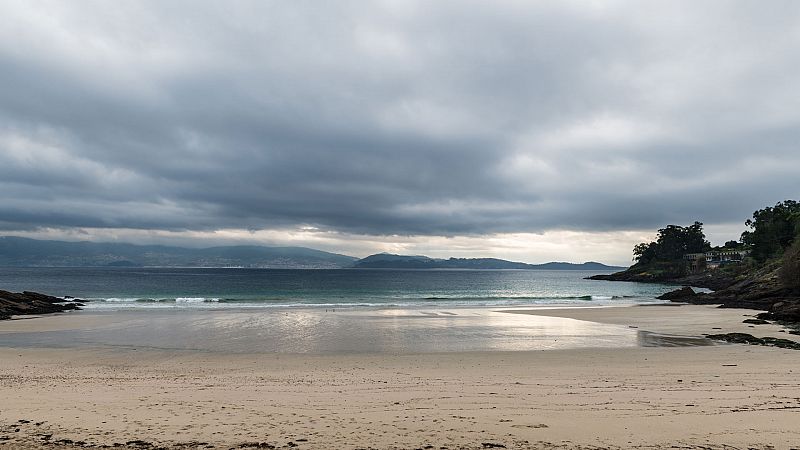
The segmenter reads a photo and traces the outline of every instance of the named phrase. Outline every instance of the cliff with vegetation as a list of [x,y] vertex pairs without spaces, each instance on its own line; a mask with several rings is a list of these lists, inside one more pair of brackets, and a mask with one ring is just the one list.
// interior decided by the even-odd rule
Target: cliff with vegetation
[[[689,226],[669,225],[659,230],[655,241],[636,245],[633,250],[635,264],[623,271],[607,275],[595,275],[589,279],[602,280],[643,282],[675,284],[683,284],[714,289],[721,289],[728,286],[734,282],[734,275],[729,268],[715,272],[705,271],[690,273],[684,256],[688,254],[703,253],[712,250],[711,245],[704,235],[702,222],[696,222]],[[737,246],[737,242],[729,243],[724,248]]]
[[[701,304],[718,304],[724,307],[740,307],[767,311],[761,318],[791,322],[800,322],[800,203],[788,200],[757,211],[745,223],[747,230],[742,234],[739,242],[732,241],[714,250],[705,238],[700,221],[686,227],[671,225],[659,230],[657,239],[653,242],[639,244],[633,249],[635,264],[623,271],[608,275],[597,275],[589,278],[601,280],[652,282],[711,288],[715,292],[708,294],[696,293],[690,289],[681,289],[665,297],[670,300]],[[708,269],[691,272],[684,255],[713,251],[735,250],[747,251],[748,256],[741,261],[712,270]]]

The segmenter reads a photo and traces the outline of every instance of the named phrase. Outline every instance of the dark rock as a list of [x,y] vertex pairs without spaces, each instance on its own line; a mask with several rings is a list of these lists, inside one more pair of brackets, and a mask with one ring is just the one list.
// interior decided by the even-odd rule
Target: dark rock
[[771,323],[767,321],[762,319],[745,319],[742,323],[758,325],[764,324],[768,324]]
[[724,341],[734,343],[738,343],[754,345],[771,346],[789,349],[800,350],[800,343],[791,340],[785,339],[768,337],[760,338],[744,333],[729,333],[725,334],[706,335],[706,337],[710,339]]
[[21,293],[16,293],[0,290],[0,320],[9,319],[15,315],[33,315],[46,314],[74,310],[80,310],[81,302],[47,295],[33,292],[25,291]]
[[704,273],[687,275],[671,281],[671,283],[699,287],[710,289],[716,291],[726,289],[735,283],[736,279],[730,275],[719,271],[715,272],[708,272]]
[[242,449],[249,448],[269,449],[273,449],[277,448],[273,445],[265,442],[247,442],[239,445],[238,448]]
[[770,320],[793,323],[800,323],[800,298],[795,298],[791,299],[782,299],[780,301],[773,303],[766,313],[759,314],[757,317],[760,319]]
[[594,275],[586,278],[593,280],[618,281],[671,284],[706,288],[714,290],[721,290],[727,288],[736,283],[736,279],[729,274],[718,271],[687,275],[683,275],[681,271],[674,268],[653,267],[634,265],[624,271],[611,274]]
[[655,298],[665,300],[679,300],[695,296],[696,293],[691,287],[685,286],[681,288],[661,295]]
[[768,311],[764,314],[758,314],[758,318],[763,320],[778,321],[784,323],[800,323],[800,292],[795,289],[786,288],[776,282],[774,277],[762,275],[759,279],[754,274],[752,278],[746,278],[726,288],[707,294],[688,295],[689,291],[683,289],[666,294],[680,297],[685,291],[686,297],[672,299],[672,300],[694,304],[719,305],[723,308],[741,308]]

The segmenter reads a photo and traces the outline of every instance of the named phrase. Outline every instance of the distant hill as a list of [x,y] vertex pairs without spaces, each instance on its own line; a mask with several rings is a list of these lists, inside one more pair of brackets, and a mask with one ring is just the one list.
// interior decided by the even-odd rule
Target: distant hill
[[423,256],[408,256],[383,253],[369,256],[363,259],[301,247],[231,246],[222,246],[206,248],[189,248],[173,246],[139,245],[122,243],[71,242],[33,239],[9,236],[0,236],[0,267],[238,267],[261,268],[375,268],[398,269],[515,269],[538,270],[583,270],[606,271],[623,269],[591,261],[581,264],[554,262],[542,264],[529,264],[493,258],[460,258],[436,259]]
[[530,264],[493,258],[460,258],[436,259],[425,256],[411,256],[382,253],[369,256],[353,263],[353,268],[414,269],[514,269],[537,270],[592,270],[596,271],[617,270],[621,267],[611,266],[596,262],[587,262],[580,264],[561,262],[552,262],[541,264]]
[[43,240],[6,236],[0,238],[0,266],[13,267],[97,267],[101,266],[118,267],[156,266],[165,267],[242,267],[265,268],[342,268],[351,266],[358,258],[300,247],[230,246],[225,246],[206,248],[186,248],[182,247],[117,243],[71,242]]

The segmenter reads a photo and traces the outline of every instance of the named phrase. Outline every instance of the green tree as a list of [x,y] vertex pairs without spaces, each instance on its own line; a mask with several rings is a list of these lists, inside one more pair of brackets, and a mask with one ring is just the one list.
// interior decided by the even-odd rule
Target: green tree
[[655,257],[655,242],[649,243],[641,243],[636,245],[633,250],[634,257],[633,259],[638,262],[645,263],[652,261]]
[[723,247],[727,249],[735,249],[739,247],[740,245],[739,241],[731,240],[726,242],[725,243]]
[[751,229],[744,232],[741,237],[741,242],[751,247],[751,256],[761,262],[780,255],[791,245],[800,230],[800,204],[792,199],[777,203],[774,207],[767,207],[754,212],[752,219],[748,219],[744,224]]
[[684,254],[705,252],[710,249],[710,244],[706,239],[703,230],[703,223],[695,221],[692,225],[685,227],[674,225],[669,225],[659,230],[656,241],[648,243],[640,243],[634,247],[634,259],[642,265],[654,261],[674,261],[682,259]]

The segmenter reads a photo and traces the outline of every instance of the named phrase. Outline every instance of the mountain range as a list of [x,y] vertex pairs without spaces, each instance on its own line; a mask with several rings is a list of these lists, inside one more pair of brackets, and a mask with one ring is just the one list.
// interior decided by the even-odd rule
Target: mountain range
[[593,270],[597,271],[616,270],[616,266],[610,266],[596,262],[587,262],[580,264],[561,262],[550,262],[542,264],[530,264],[493,258],[460,258],[438,259],[422,256],[410,256],[381,253],[358,260],[353,264],[353,268],[380,268],[403,269],[513,269],[536,270]]
[[622,269],[595,262],[579,264],[556,262],[541,264],[529,264],[492,258],[460,258],[438,259],[421,256],[408,256],[383,253],[360,258],[301,247],[229,246],[198,248],[120,243],[71,242],[33,239],[10,236],[0,236],[0,267],[232,267],[305,269],[316,268],[411,269],[516,269],[539,270],[590,270],[601,271]]
[[107,266],[134,267],[138,266],[183,267],[242,267],[265,268],[339,268],[351,266],[358,258],[301,247],[229,246],[224,246],[205,248],[188,248],[172,246],[150,245],[139,245],[124,243],[68,242],[60,241],[38,240],[7,236],[0,238],[0,266],[25,267],[62,267]]

